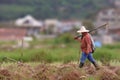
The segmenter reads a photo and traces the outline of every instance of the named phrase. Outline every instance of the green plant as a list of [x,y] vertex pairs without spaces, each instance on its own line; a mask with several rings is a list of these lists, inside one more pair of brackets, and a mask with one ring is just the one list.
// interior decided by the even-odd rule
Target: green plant
[[55,39],[55,43],[58,43],[56,44],[61,43],[70,43],[74,42],[74,40],[72,36],[70,35],[72,34],[67,33],[65,33],[61,35],[56,38]]
[[100,48],[102,49],[96,50],[96,52],[94,54],[95,58],[100,61],[103,63],[101,64],[108,65],[109,65],[111,60],[112,60],[112,55],[111,51],[104,49]]

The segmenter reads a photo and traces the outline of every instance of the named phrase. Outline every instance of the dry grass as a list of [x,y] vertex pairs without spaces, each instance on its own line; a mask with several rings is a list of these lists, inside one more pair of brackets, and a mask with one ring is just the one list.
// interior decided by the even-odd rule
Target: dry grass
[[112,66],[102,66],[100,70],[96,71],[94,67],[91,65],[85,65],[84,68],[80,69],[76,63],[59,64],[59,65],[54,64],[54,65],[44,63],[40,63],[36,65],[32,65],[25,63],[14,63],[4,66],[1,65],[0,70],[0,80],[90,80],[92,79],[88,79],[92,76],[94,80],[120,80],[120,67]]

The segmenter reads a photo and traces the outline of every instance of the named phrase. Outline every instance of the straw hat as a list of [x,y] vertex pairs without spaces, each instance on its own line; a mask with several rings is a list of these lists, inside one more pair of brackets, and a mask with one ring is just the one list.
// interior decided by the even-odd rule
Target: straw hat
[[80,33],[85,32],[89,32],[89,30],[86,30],[85,26],[83,26],[80,28],[81,29],[76,32]]

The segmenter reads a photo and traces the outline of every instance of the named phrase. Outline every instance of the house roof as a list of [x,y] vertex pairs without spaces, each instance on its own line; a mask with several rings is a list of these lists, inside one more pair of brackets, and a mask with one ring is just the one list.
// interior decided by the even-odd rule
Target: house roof
[[30,15],[28,15],[22,18],[18,18],[15,22],[16,25],[19,26],[33,26],[31,27],[35,26],[42,27],[43,23],[42,25],[42,22],[39,21],[34,18]]

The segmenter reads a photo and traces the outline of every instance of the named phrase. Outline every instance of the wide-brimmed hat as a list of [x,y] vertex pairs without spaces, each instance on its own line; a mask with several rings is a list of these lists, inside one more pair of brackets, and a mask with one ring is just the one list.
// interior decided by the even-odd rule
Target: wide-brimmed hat
[[85,26],[83,26],[80,28],[81,29],[76,32],[80,33],[84,32],[88,32],[90,31],[86,29]]

